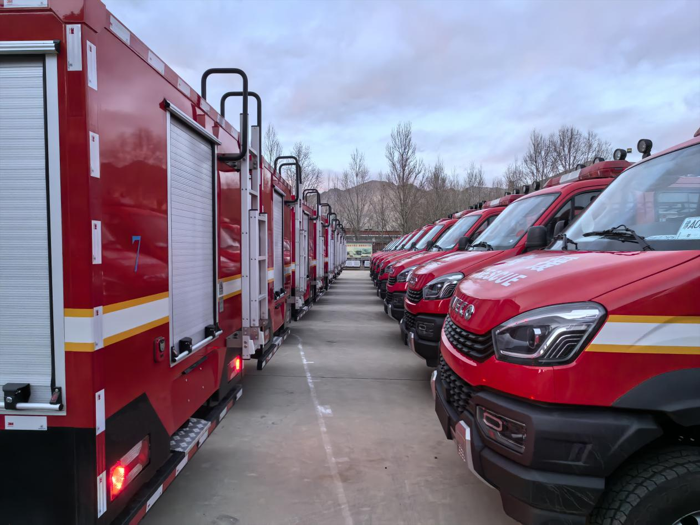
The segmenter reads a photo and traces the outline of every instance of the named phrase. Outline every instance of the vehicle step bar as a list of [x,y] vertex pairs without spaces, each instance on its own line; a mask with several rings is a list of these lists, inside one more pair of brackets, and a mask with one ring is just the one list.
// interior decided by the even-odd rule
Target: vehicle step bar
[[200,448],[242,395],[243,390],[241,385],[236,385],[223,400],[211,409],[204,417],[190,418],[187,425],[172,435],[170,444],[171,450],[171,455],[156,473],[135,495],[131,502],[112,523],[116,525],[134,525],[140,522],[162,494],[170,485]]
[[269,362],[276,353],[284,341],[288,336],[290,332],[290,328],[286,328],[280,335],[273,337],[272,341],[267,349],[262,353],[258,359],[257,366],[257,370],[262,370]]
[[308,313],[312,305],[312,303],[308,304],[310,305],[305,305],[298,309],[297,309],[294,317],[294,321],[297,322],[307,313]]

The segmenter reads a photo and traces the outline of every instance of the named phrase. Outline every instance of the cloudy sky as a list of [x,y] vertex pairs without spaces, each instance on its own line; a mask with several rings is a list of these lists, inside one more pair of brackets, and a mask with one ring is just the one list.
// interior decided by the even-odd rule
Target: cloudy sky
[[[483,165],[488,180],[501,174],[506,165],[523,152],[532,127],[548,133],[565,124],[594,130],[617,147],[634,147],[640,137],[653,139],[655,152],[689,138],[700,126],[700,1],[623,0],[611,1],[546,0],[542,1],[334,1],[103,0],[111,11],[193,87],[200,85],[201,72],[210,67],[241,67],[248,73],[251,88],[264,98],[264,121],[273,123],[286,150],[298,139],[310,145],[315,163],[327,173],[341,173],[355,147],[364,152],[372,173],[387,169],[383,151],[392,128],[399,121],[411,121],[421,157],[430,164],[440,157],[448,168],[462,169],[472,162]],[[214,81],[210,101],[217,101],[225,90],[237,88],[222,76]]]

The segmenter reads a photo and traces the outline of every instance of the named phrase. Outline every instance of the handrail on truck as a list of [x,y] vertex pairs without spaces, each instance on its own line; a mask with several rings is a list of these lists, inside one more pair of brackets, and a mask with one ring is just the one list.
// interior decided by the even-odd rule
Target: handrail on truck
[[248,78],[245,72],[238,68],[209,68],[203,74],[201,80],[201,95],[202,99],[206,100],[207,86],[207,80],[210,75],[215,74],[232,74],[241,76],[243,84],[242,94],[243,98],[243,102],[242,115],[243,115],[241,135],[241,151],[236,154],[219,154],[218,157],[222,162],[236,162],[245,158],[248,151],[248,99],[249,95],[248,84]]
[[[274,164],[274,171],[281,175],[281,171],[277,171],[285,166],[296,165],[296,186],[294,199],[285,201],[288,205],[297,203],[299,200],[299,193],[300,187],[302,180],[302,170],[298,158],[292,155],[286,156],[280,156],[275,159]],[[278,167],[277,163],[281,160],[285,160],[290,159],[294,160],[294,163],[289,163],[283,164]]]
[[307,195],[316,194],[316,216],[311,219],[316,221],[320,216],[320,212],[321,204],[320,199],[321,195],[317,189],[313,188],[314,189],[307,189],[303,191],[302,200],[306,200]]
[[[248,91],[247,93],[249,97],[255,98],[257,102],[256,117],[256,125],[259,129],[259,157],[262,158],[263,144],[262,115],[262,103],[260,95],[252,91]],[[228,98],[233,96],[240,97],[244,96],[245,92],[243,91],[231,91],[225,93],[222,97],[220,103],[220,115],[225,118],[225,103]],[[244,110],[247,116],[247,107]]]

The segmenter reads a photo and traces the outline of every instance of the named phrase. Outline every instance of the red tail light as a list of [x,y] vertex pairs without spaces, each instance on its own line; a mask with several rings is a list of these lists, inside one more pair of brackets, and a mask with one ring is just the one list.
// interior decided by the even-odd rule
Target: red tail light
[[228,380],[231,381],[234,377],[240,373],[243,367],[243,364],[241,356],[236,356],[233,360],[229,362]]
[[150,460],[150,440],[148,436],[138,443],[131,449],[115,464],[110,468],[109,477],[110,500],[114,500],[129,484],[147,466]]

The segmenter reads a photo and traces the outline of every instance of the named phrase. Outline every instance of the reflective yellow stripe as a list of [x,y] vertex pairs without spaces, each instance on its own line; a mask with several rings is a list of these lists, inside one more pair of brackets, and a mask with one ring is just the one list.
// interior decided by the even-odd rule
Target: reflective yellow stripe
[[670,346],[650,346],[636,345],[632,346],[603,344],[592,344],[585,350],[589,352],[609,353],[644,354],[665,354],[688,355],[700,355],[700,347]]
[[644,323],[659,323],[663,324],[667,323],[680,324],[700,324],[700,316],[660,316],[613,315],[609,316],[608,322]]
[[238,274],[236,275],[224,278],[222,278],[218,281],[223,282],[228,282],[236,279],[240,279],[241,278],[241,274]]
[[65,351],[74,352],[91,352],[95,351],[94,343],[73,343],[65,342]]
[[156,294],[122,302],[108,305],[103,307],[103,313],[105,314],[144,304],[162,299],[169,298],[169,292],[164,292],[162,293]]
[[64,317],[73,317],[84,318],[93,317],[94,314],[93,309],[80,309],[64,308]]

